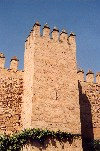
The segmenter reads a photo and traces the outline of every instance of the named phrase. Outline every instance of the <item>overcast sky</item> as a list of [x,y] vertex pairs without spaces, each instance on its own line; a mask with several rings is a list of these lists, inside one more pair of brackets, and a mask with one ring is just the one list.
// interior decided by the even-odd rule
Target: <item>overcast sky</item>
[[42,27],[47,22],[51,28],[51,29],[55,26],[57,26],[61,32],[61,28],[65,28],[68,32],[69,34],[72,30],[76,35],[77,47],[77,59],[78,65],[79,67],[84,69],[85,73],[86,71],[87,73],[88,69],[92,69],[95,73],[100,70],[100,0],[0,0],[0,51],[4,53],[6,57],[6,67],[9,67],[9,63],[12,56],[18,56],[19,60],[20,60],[19,65],[19,69],[23,69],[24,47],[24,42],[30,31],[34,23],[38,20],[40,23]]

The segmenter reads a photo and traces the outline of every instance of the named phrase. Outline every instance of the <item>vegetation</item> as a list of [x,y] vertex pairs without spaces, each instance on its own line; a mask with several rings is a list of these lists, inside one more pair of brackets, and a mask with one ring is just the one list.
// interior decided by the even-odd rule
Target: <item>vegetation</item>
[[[71,144],[73,141],[73,139],[78,139],[82,136],[79,134],[74,134],[58,131],[57,132],[46,130],[37,129],[33,128],[34,129],[26,129],[20,132],[21,133],[16,133],[10,136],[6,135],[1,135],[0,138],[0,151],[20,151],[23,145],[30,143],[34,142],[33,141],[37,142],[36,141],[42,145],[44,145],[44,143],[48,138],[55,139],[61,142],[64,141],[69,141]],[[100,141],[97,140],[91,143],[91,146],[92,144],[94,149],[95,147],[95,151],[99,151],[100,143]]]
[[22,131],[19,133],[14,134],[11,136],[4,135],[0,136],[0,151],[17,151],[21,150],[22,146],[26,144],[31,143],[34,141],[36,141],[43,145],[46,139],[47,141],[47,138],[51,138],[56,139],[59,141],[64,141],[62,140],[70,141],[70,142],[74,140],[72,139],[76,139],[80,137],[80,134],[74,134],[58,131],[57,132],[46,130],[37,129],[33,128],[35,129],[27,129],[23,131]]

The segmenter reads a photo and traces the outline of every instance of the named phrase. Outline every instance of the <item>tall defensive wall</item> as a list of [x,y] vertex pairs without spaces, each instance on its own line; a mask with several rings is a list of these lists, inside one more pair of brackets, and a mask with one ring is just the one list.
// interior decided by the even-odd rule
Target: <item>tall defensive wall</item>
[[15,56],[11,58],[10,65],[10,67],[9,68],[5,68],[5,61],[6,61],[5,57],[3,53],[0,53],[0,133],[3,133],[10,134],[18,131],[21,130],[22,126],[21,121],[21,117],[22,105],[21,107],[22,102],[23,86],[23,72],[22,70],[18,70],[18,62],[19,60]]
[[51,38],[50,35],[50,28],[46,23],[43,28],[43,33],[44,34],[40,35],[40,26],[39,22],[36,22],[33,27],[25,43],[24,66],[24,89],[22,110],[23,110],[22,114],[23,122],[23,128],[40,128],[44,129],[57,130],[66,131],[72,133],[79,134],[81,133],[80,112],[79,100],[78,81],[77,76],[76,55],[76,48],[75,35],[76,34],[72,33],[68,36],[67,32],[64,30],[62,30],[61,34],[56,26],[51,33]]
[[[56,26],[51,33],[50,28],[46,23],[44,26],[41,35],[40,30],[40,26],[39,22],[36,22],[33,27],[25,43],[24,64],[24,71],[18,69],[18,63],[19,61],[16,56],[11,58],[10,67],[5,69],[5,57],[3,53],[0,53],[0,133],[4,133],[9,134],[20,131],[25,128],[36,128],[47,129],[56,131],[57,130],[64,131],[77,134],[81,134],[83,142],[88,138],[93,140],[96,139],[100,139],[100,88],[100,72],[96,73],[95,81],[94,78],[94,74],[90,69],[85,77],[83,70],[77,70],[76,53],[76,49],[75,34],[71,33],[70,35],[64,30],[60,33]],[[84,144],[81,144],[81,140],[77,140],[72,143],[73,144],[65,143],[63,147],[59,142],[56,142],[56,149],[51,142],[48,146],[47,151],[52,150],[59,151],[63,150],[72,151],[81,151]],[[38,151],[39,149],[39,144],[33,144],[33,146],[27,146],[22,150],[27,151],[33,150]]]
[[[69,36],[64,29],[59,36],[59,30],[55,27],[52,32],[52,36],[50,39],[50,27],[46,24],[43,28],[43,34],[44,35],[40,36],[40,23],[36,22],[26,41],[25,45],[24,66],[24,89],[23,102],[24,116],[25,116],[23,120],[24,124],[23,124],[25,128],[32,127],[47,128],[55,130],[61,130],[70,132],[75,133],[80,133],[80,111],[79,102],[78,81],[77,77],[76,56],[76,47],[75,36],[72,32]],[[28,105],[28,110],[27,108]],[[74,122],[74,127],[73,125]]]
[[79,97],[80,107],[81,123],[81,133],[84,138],[91,138],[97,140],[95,139],[100,139],[100,72],[97,73],[95,77],[94,74],[90,69],[86,74],[86,76],[84,75],[84,71],[82,70],[78,70],[77,75],[78,73],[79,85]]

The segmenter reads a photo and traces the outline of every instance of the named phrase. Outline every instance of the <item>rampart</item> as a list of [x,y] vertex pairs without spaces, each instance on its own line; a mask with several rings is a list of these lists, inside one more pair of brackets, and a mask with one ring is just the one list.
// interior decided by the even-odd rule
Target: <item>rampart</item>
[[[100,139],[100,133],[99,135],[100,129],[100,73],[98,72],[95,77],[94,74],[90,69],[86,75],[86,79],[85,80],[84,71],[82,70],[78,70],[78,74],[79,84],[79,95],[80,93],[79,97],[81,116],[81,131],[83,135],[83,136],[87,137],[87,136],[92,138],[95,139]],[[96,76],[96,80],[95,78]]]
[[[26,46],[24,58],[24,86],[25,90],[24,91],[23,102],[25,117],[23,122],[26,127],[25,128],[29,127],[33,127],[33,126],[41,128],[47,128],[57,130],[59,129],[65,131],[76,133],[80,133],[80,117],[79,119],[80,112],[79,105],[78,100],[79,102],[79,97],[77,79],[76,55],[76,48],[75,35],[72,33],[68,36],[67,32],[64,29],[59,36],[59,31],[55,26],[52,32],[52,38],[50,38],[50,29],[48,25],[46,24],[43,28],[43,34],[41,37],[40,32],[40,25],[37,21],[33,27],[33,29],[28,37],[26,42]],[[29,111],[26,112],[26,107],[29,106]],[[31,72],[30,78],[27,74],[29,73]],[[26,118],[27,113],[30,116]],[[72,123],[74,123],[74,127],[72,127]],[[66,115],[69,114],[69,116]],[[70,81],[71,78],[71,83]]]
[[21,109],[22,98],[23,88],[23,71],[21,71],[17,70],[18,64],[18,59],[15,57],[12,58],[10,64],[10,68],[8,69],[4,68],[5,58],[3,54],[1,52],[0,57],[0,132],[9,134],[20,130],[21,128]]
[[[76,53],[76,49],[75,34],[71,33],[69,36],[65,30],[60,33],[56,26],[54,28],[51,35],[49,25],[45,24],[42,31],[43,31],[41,36],[40,29],[40,25],[37,21],[31,30],[30,34],[25,42],[24,65],[24,71],[18,69],[18,60],[16,56],[11,59],[9,70],[4,67],[5,62],[5,58],[4,54],[0,53],[0,132],[3,133],[7,133],[7,134],[22,130],[24,128],[46,128],[52,130],[57,130],[66,131],[72,133],[77,133],[82,134],[82,139],[87,138],[96,139],[100,139],[100,101],[100,71],[96,75],[96,82],[94,82],[94,73],[90,69],[86,75],[86,80],[84,77],[84,71],[77,69]],[[75,151],[75,145],[77,151],[81,151],[81,142],[76,142],[68,149],[73,151],[73,145]],[[60,147],[57,143],[59,150],[61,150]],[[30,150],[39,150],[35,148]],[[75,144],[79,143],[79,147]],[[53,149],[51,146],[48,148],[50,151],[50,147]],[[66,149],[66,144],[64,144],[64,145]]]

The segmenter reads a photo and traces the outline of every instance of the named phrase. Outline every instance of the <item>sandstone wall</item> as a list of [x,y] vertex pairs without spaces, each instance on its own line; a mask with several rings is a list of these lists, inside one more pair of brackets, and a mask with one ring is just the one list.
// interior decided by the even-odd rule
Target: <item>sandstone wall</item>
[[44,145],[40,145],[39,143],[35,142],[33,144],[29,145],[25,145],[22,150],[23,151],[46,151],[44,150],[49,151],[82,151],[81,145],[82,147],[81,139],[75,140],[72,141],[74,142],[65,142],[67,141],[63,142],[60,142],[54,139],[49,139],[45,141]]
[[[72,52],[72,50],[70,50],[68,45],[66,41],[65,43],[56,42],[52,40],[48,40],[44,37],[36,40],[36,47],[34,51],[34,63],[33,94],[34,92],[33,99],[33,105],[32,116],[33,114],[32,121],[32,125],[38,127],[41,125],[42,128],[46,128],[58,130],[58,129],[62,129],[62,130],[75,133],[75,132],[79,132],[79,124],[80,126],[79,119],[79,110],[78,99],[79,101],[78,94],[77,84],[76,69],[75,62],[74,58],[75,52]],[[70,130],[70,126],[74,123],[75,124]],[[76,118],[73,118],[75,114]]]
[[[75,36],[73,33],[68,37],[67,33],[63,30],[59,38],[59,33],[57,28],[54,28],[52,34],[52,39],[49,37],[50,29],[47,25],[44,26],[43,31],[43,36],[40,36],[40,26],[37,22],[33,27],[33,31],[30,34],[30,35],[27,39],[25,46],[25,54],[24,71],[25,69],[24,78],[24,89],[23,104],[24,122],[26,122],[22,125],[24,125],[28,127],[33,127],[46,128],[56,130],[60,129],[61,130],[74,133],[80,133],[80,114],[79,103],[78,82],[77,78],[76,57],[76,47]],[[28,105],[28,109],[26,111],[26,109]],[[30,115],[27,118],[26,115]]]
[[80,99],[80,106],[81,118],[81,122],[82,128],[81,126],[82,135],[86,137],[89,137],[95,139],[100,139],[100,84],[94,83],[85,82],[81,82],[79,83]]
[[[89,70],[86,76],[86,82],[84,79],[84,71],[80,70],[77,75],[76,58],[76,47],[75,36],[72,32],[69,36],[64,29],[59,35],[59,30],[56,28],[54,28],[50,38],[50,27],[46,24],[43,29],[43,36],[40,35],[40,24],[36,22],[25,43],[24,66],[24,72],[17,70],[18,64],[18,60],[15,56],[11,60],[10,69],[5,69],[4,67],[5,59],[4,55],[0,52],[0,132],[2,133],[6,132],[7,134],[10,133],[15,132],[24,128],[46,128],[52,130],[59,130],[68,132],[73,133],[82,133],[82,139],[87,137],[93,139],[100,139],[100,71],[96,76],[96,83],[94,83],[94,76],[93,72]],[[68,151],[81,151],[82,149],[81,140],[77,140],[71,144],[67,143],[61,144],[56,140],[56,146],[53,144],[55,140],[46,140],[50,142],[46,149],[47,151],[52,150],[59,151],[63,150]],[[45,150],[45,147],[41,146],[37,143],[33,143],[33,144],[23,149],[25,151],[29,150],[36,151],[41,150]]]
[[15,132],[21,129],[21,105],[22,101],[23,85],[23,72],[21,71],[15,71],[7,69],[0,69],[0,133],[4,133],[4,132],[8,134],[9,133]]

